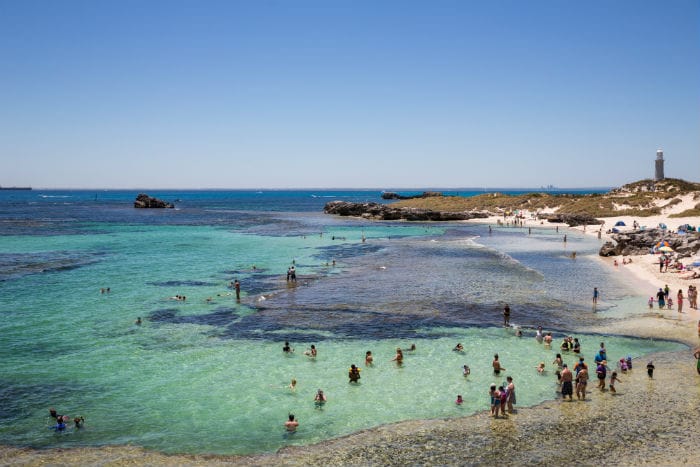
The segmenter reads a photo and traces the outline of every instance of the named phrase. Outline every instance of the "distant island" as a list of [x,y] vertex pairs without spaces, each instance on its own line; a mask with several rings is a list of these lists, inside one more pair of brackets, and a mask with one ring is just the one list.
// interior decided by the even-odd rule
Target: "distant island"
[[0,190],[32,190],[32,188],[30,187],[6,187],[0,186]]

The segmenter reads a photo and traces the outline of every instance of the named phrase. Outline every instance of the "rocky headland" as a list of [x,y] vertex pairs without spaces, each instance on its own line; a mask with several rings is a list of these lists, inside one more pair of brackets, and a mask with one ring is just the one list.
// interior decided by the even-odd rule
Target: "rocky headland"
[[148,195],[141,193],[136,198],[134,202],[134,208],[174,208],[174,204],[170,203]]

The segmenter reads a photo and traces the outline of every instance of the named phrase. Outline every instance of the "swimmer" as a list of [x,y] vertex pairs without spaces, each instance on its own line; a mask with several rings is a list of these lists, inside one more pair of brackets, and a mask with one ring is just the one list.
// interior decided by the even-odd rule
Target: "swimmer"
[[304,352],[304,355],[306,355],[310,357],[311,358],[316,358],[317,354],[317,349],[316,351],[315,345],[311,344],[310,349]]
[[401,366],[403,361],[403,353],[400,347],[396,349],[396,354],[392,361],[396,361],[397,366]]
[[515,332],[516,337],[522,337],[523,334],[521,328],[518,326],[517,325]]
[[137,318],[134,324],[140,326],[142,323],[142,319],[141,317],[137,317]]
[[63,419],[63,417],[61,417],[56,420],[56,424],[50,428],[57,432],[66,430],[66,424]]
[[295,416],[293,414],[289,414],[288,419],[285,423],[285,427],[288,432],[295,432],[299,424],[297,420],[295,420]]
[[461,343],[457,343],[455,347],[454,346],[453,351],[459,352],[463,352],[464,350],[463,345]]
[[544,343],[545,347],[550,348],[553,340],[552,334],[551,333],[547,333],[544,337]]
[[414,343],[406,350],[409,351],[415,351],[416,349],[416,345]]
[[501,371],[505,371],[507,369],[503,367],[502,367],[500,363],[498,354],[495,354],[494,357],[492,364],[494,372],[494,375],[499,375]]
[[542,331],[542,327],[540,326],[538,326],[535,338],[538,343],[542,343],[544,339],[544,337]]
[[456,402],[455,400],[456,405],[460,405],[464,402],[463,401],[462,395],[457,395],[457,397]]
[[83,427],[85,421],[84,417],[80,416],[76,416],[73,420],[74,424],[76,429],[79,429]]
[[295,392],[296,391],[296,387],[297,383],[296,379],[292,378],[289,386],[288,387],[291,392]]
[[538,370],[536,371],[540,374],[543,374],[545,371],[545,364],[544,362],[540,362],[535,368]]
[[355,366],[357,365],[353,364],[352,364],[349,370],[348,377],[349,375],[349,382],[353,383],[357,383],[361,377],[360,374],[361,369]]
[[315,404],[317,408],[321,408],[327,401],[327,397],[321,389],[318,389],[318,390],[314,398]]
[[366,367],[374,365],[373,364],[373,359],[372,352],[368,350],[366,353],[365,361],[365,365]]
[[292,349],[288,341],[285,341],[285,343],[283,347],[283,352],[284,352],[288,354],[295,352],[294,351],[293,347]]
[[50,417],[54,419],[57,419],[62,417],[61,415],[57,414],[57,412],[55,408],[51,407],[52,408],[49,408]]
[[563,368],[563,360],[560,353],[557,353],[555,358],[553,362],[551,363],[557,365],[558,368],[561,369]]
[[465,378],[470,375],[470,368],[467,364],[463,365],[463,370],[462,368],[463,375]]

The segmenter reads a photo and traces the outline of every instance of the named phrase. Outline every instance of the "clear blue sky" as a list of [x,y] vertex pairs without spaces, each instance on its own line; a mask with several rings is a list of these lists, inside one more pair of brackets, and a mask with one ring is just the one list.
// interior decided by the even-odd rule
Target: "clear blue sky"
[[549,183],[562,187],[615,186],[652,176],[656,149],[665,149],[666,176],[700,180],[700,3],[696,0],[642,1],[520,1],[405,1],[359,0],[141,1],[0,0],[0,185],[30,185],[36,187],[131,188],[438,187],[538,187]]

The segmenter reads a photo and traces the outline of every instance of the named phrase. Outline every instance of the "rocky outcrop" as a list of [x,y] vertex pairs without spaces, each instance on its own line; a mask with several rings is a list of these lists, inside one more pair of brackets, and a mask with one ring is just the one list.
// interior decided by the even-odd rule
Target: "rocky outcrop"
[[590,225],[595,224],[599,225],[603,223],[603,221],[599,220],[592,216],[587,214],[577,214],[556,213],[552,214],[543,214],[539,215],[539,219],[545,219],[551,223],[565,223],[572,227],[583,225]]
[[412,208],[398,208],[373,202],[365,203],[357,203],[341,201],[334,201],[326,204],[324,208],[324,213],[345,216],[361,217],[366,219],[387,220],[430,221],[445,221],[466,220],[476,218],[484,218],[488,217],[488,213],[482,212],[452,212],[436,211]]
[[134,208],[174,208],[174,205],[146,194],[140,193],[136,198],[134,202]]
[[667,241],[670,247],[681,257],[686,257],[694,255],[700,250],[700,234],[697,232],[690,232],[684,235],[660,229],[647,229],[615,234],[612,237],[615,242],[606,242],[601,248],[599,252],[599,256],[638,255],[648,254],[656,244],[663,240]]
[[395,192],[383,192],[381,196],[382,199],[391,200],[403,200],[423,198],[434,197],[443,197],[443,192],[426,191],[419,195],[408,196],[404,196],[399,194]]

